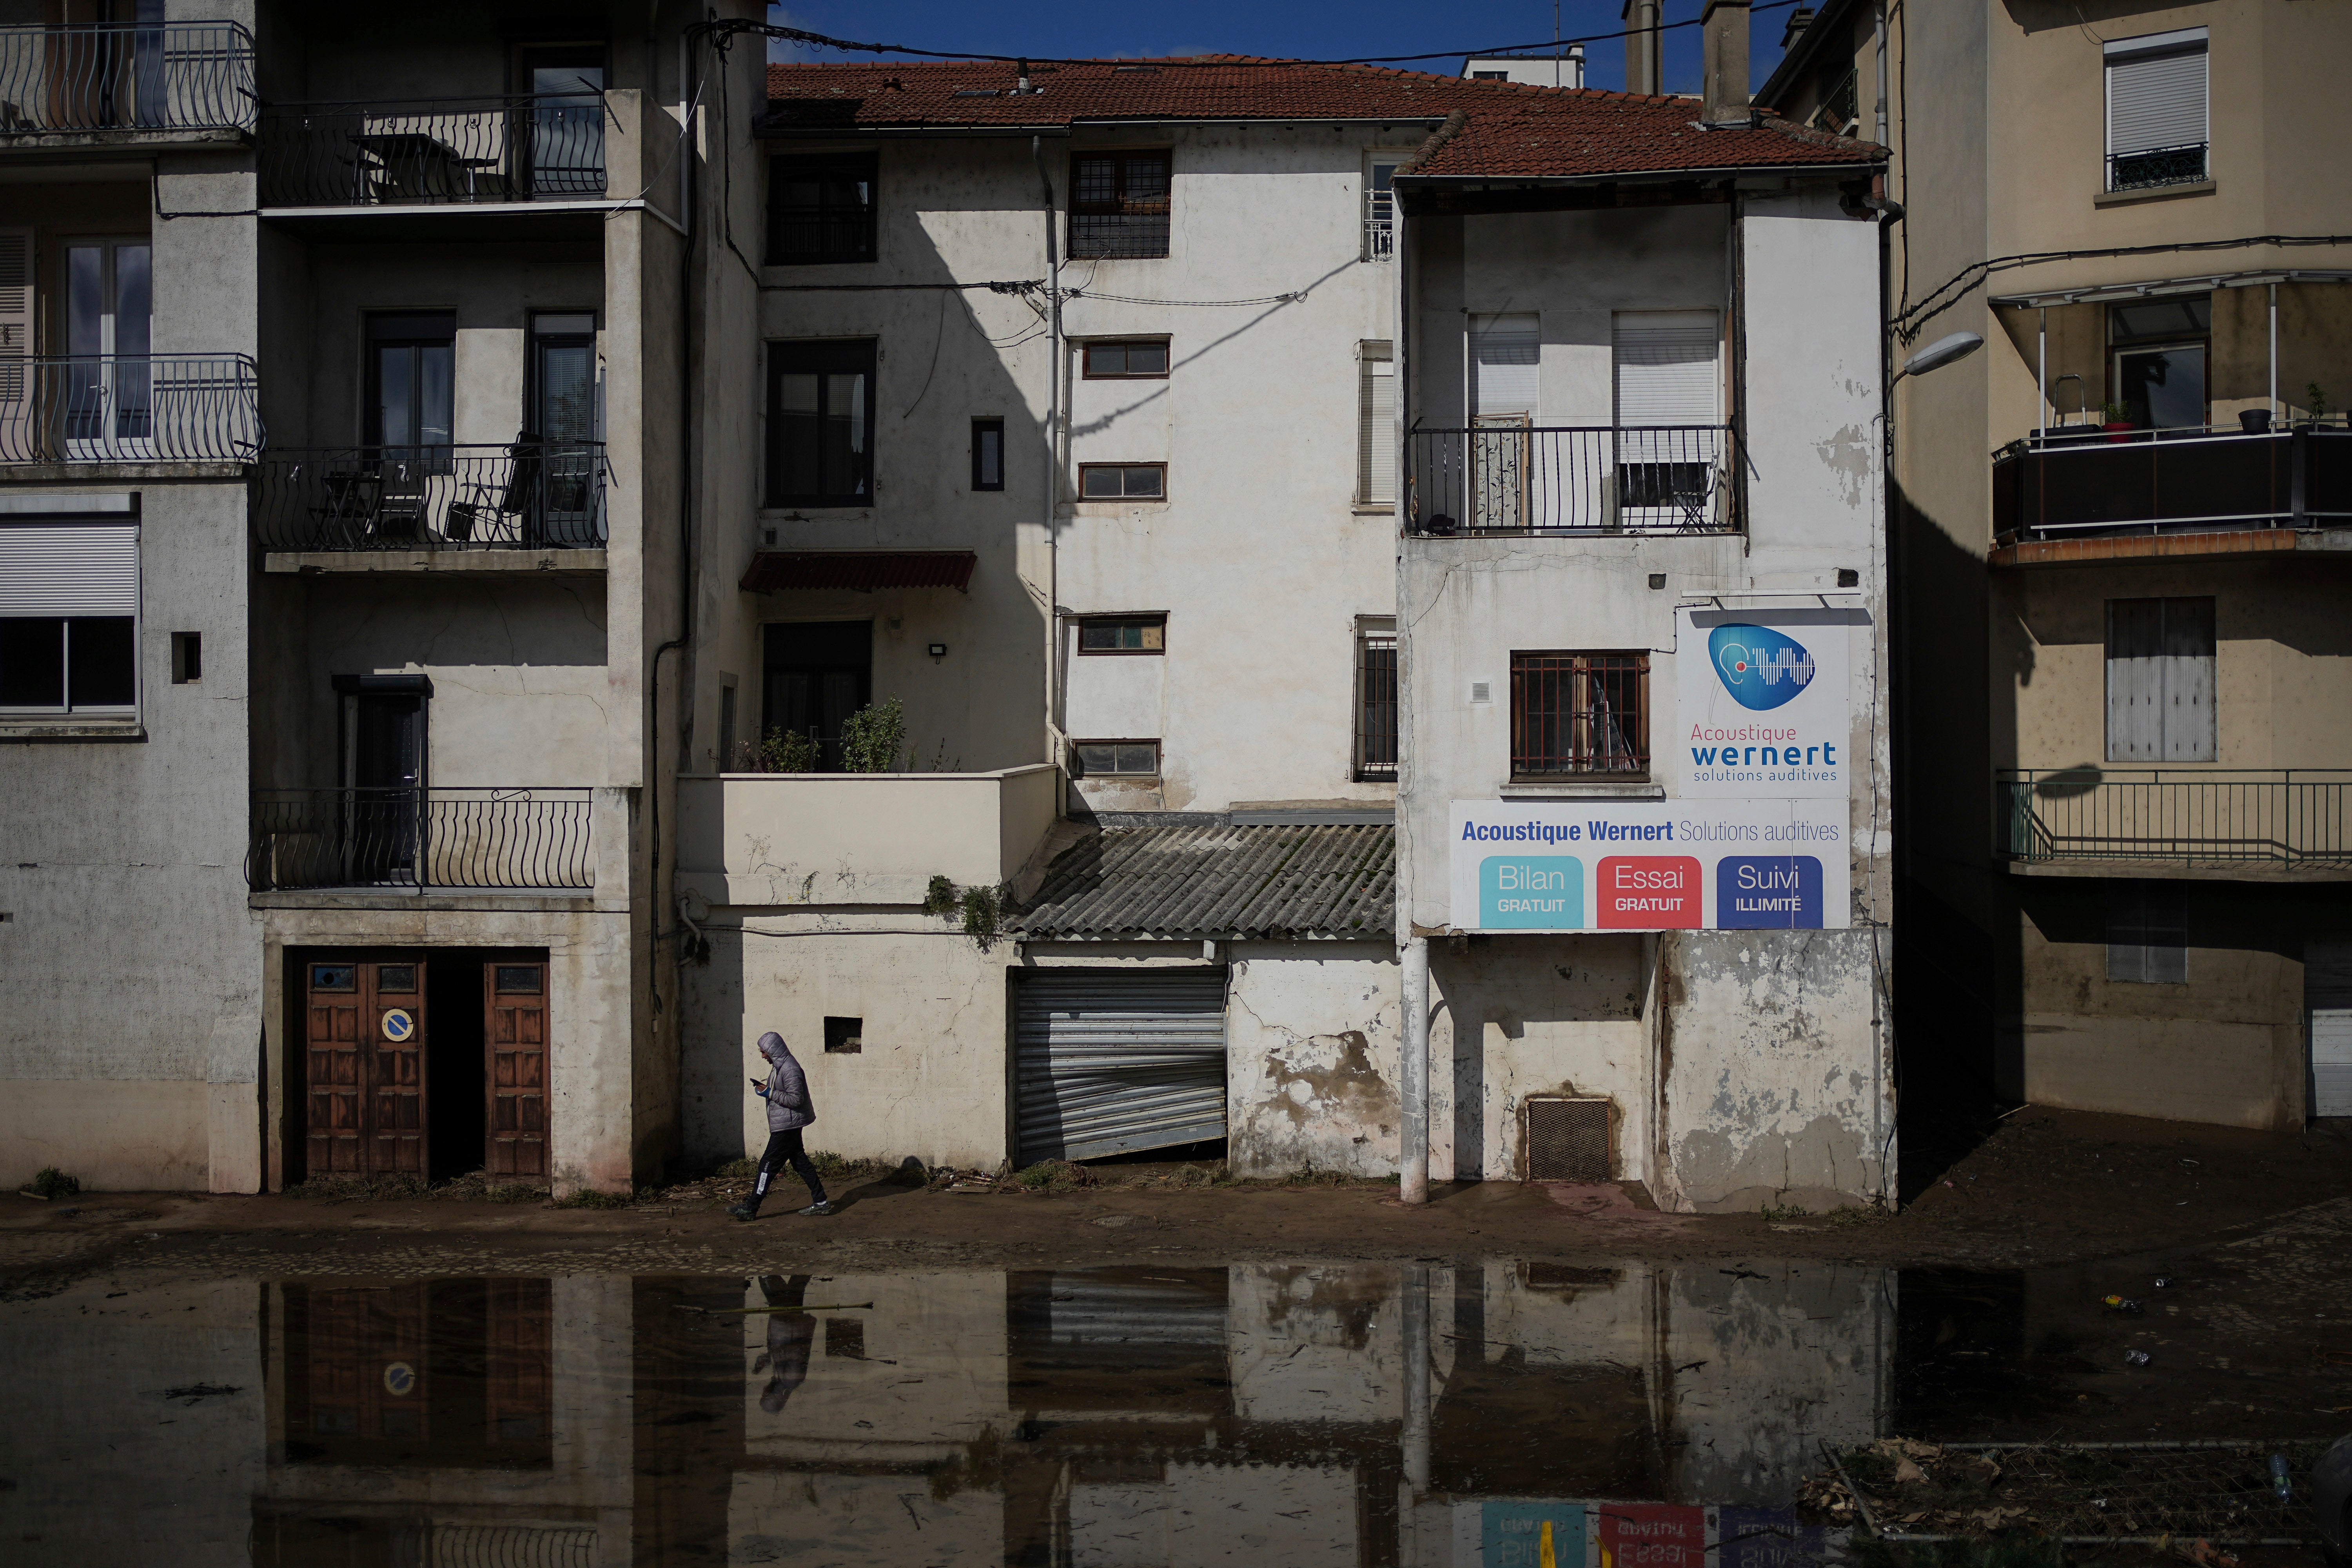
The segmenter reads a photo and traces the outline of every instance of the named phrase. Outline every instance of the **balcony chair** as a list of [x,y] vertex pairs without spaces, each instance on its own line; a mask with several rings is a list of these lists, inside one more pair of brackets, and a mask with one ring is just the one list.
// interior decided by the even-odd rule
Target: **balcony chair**
[[368,537],[377,512],[382,480],[380,473],[357,470],[330,470],[322,476],[325,505],[308,509],[317,524],[313,531],[315,541],[320,547],[357,546]]

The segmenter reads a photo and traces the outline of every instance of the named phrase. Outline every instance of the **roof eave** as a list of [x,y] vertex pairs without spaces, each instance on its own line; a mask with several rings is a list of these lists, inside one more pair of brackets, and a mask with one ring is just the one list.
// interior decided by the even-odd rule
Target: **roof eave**
[[1423,184],[1431,189],[1466,188],[1475,185],[1524,188],[1619,184],[1633,181],[1675,181],[1717,177],[1850,174],[1885,166],[1884,156],[1848,161],[1764,165],[1718,165],[1566,175],[1495,174],[1397,174],[1393,183],[1400,188]]

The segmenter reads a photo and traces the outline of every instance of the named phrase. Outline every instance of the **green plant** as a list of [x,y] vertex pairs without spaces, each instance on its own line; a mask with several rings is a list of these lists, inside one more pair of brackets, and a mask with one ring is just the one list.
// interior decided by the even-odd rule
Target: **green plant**
[[961,900],[963,931],[987,952],[997,937],[1001,912],[997,891],[992,889],[974,887],[963,889]]
[[737,1158],[720,1164],[715,1173],[719,1178],[749,1178],[756,1175],[759,1163],[749,1156]]
[[893,697],[884,701],[868,705],[843,720],[840,736],[843,770],[849,773],[877,773],[893,770],[905,740],[906,723],[902,700]]
[[2326,418],[2329,411],[2329,399],[2326,392],[2316,381],[2307,384],[2305,394],[2311,417],[2315,420]]
[[1066,1162],[1048,1160],[1034,1164],[1017,1173],[1013,1179],[1021,1187],[1033,1191],[1057,1191],[1097,1184],[1095,1173],[1086,1167]]
[[815,771],[822,749],[814,735],[804,731],[776,728],[756,743],[748,741],[739,743],[739,771],[770,773],[805,773]]
[[41,1168],[26,1189],[43,1198],[53,1198],[76,1195],[81,1191],[78,1179],[62,1172],[54,1166]]
[[2103,405],[2103,415],[2106,423],[2113,424],[2130,423],[2130,416],[2128,408],[2122,403],[2109,400]]
[[946,917],[954,915],[961,907],[960,892],[955,884],[944,875],[935,874],[929,880],[922,908],[926,914]]
[[1790,1205],[1786,1206],[1764,1206],[1759,1211],[1760,1216],[1769,1222],[1779,1222],[1810,1217],[1809,1210],[1801,1205]]

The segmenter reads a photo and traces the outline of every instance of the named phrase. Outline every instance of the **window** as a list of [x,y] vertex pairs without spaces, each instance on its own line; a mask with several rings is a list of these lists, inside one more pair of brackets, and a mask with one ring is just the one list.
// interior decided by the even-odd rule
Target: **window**
[[520,143],[515,150],[517,172],[524,192],[537,198],[602,198],[607,195],[604,150],[606,72],[602,45],[531,46],[518,52],[516,69],[518,89],[531,95],[527,121],[511,132]]
[[[367,409],[362,443],[383,449],[387,457],[420,456],[420,448],[448,448],[453,438],[455,316],[448,312],[373,314],[367,318]],[[446,463],[451,456],[445,449],[426,461]]]
[[2106,634],[2107,761],[2153,763],[2216,761],[2214,699],[2216,643],[2215,601],[2211,596],[2108,601]]
[[[1394,242],[1392,176],[1403,159],[1396,155],[1375,156],[1368,162],[1364,188],[1362,258],[1366,260],[1384,260],[1393,255]],[[1505,73],[1492,73],[1494,79],[1507,79]]]
[[1118,378],[1165,378],[1169,373],[1169,344],[1165,340],[1125,342],[1091,342],[1085,344],[1083,359],[1084,375],[1089,379]]
[[1160,152],[1080,155],[1073,158],[1067,253],[1073,258],[1159,258],[1169,255],[1171,197],[1170,153]]
[[1358,369],[1358,453],[1356,499],[1359,505],[1391,504],[1395,500],[1399,437],[1395,426],[1395,369],[1391,345],[1384,341],[1360,343]]
[[2106,926],[2107,977],[2112,982],[2137,984],[2184,984],[2188,981],[2186,890],[2178,883],[2137,879],[2109,882]]
[[1154,740],[1110,741],[1075,740],[1078,777],[1156,777],[1159,772],[1160,742]]
[[1512,774],[1515,779],[1539,779],[1567,775],[1643,776],[1648,771],[1646,691],[1648,655],[1641,652],[1513,652],[1511,677]]
[[2207,29],[2198,27],[2105,43],[2107,112],[2107,189],[2116,191],[2203,181],[2208,177],[2208,74]]
[[1091,617],[1079,622],[1078,651],[1083,655],[1104,654],[1162,654],[1165,648],[1165,616],[1136,616],[1115,617]]
[[722,674],[719,693],[718,731],[714,771],[723,773],[740,766],[736,754],[738,743],[736,739],[738,689],[735,677]]
[[1002,491],[1004,488],[1004,421],[1000,417],[974,419],[971,423],[971,489],[974,491]]
[[767,505],[851,506],[870,504],[873,492],[873,430],[877,344],[871,339],[788,342],[770,343]]
[[835,156],[775,156],[770,162],[766,262],[771,265],[870,262],[877,258],[877,154],[868,153]]
[[1397,776],[1398,745],[1398,654],[1393,618],[1381,617],[1360,620],[1357,632],[1354,731],[1354,777],[1359,781],[1393,782]]
[[1080,500],[1162,500],[1166,499],[1166,464],[1086,464],[1080,466]]
[[172,662],[172,679],[173,684],[200,684],[202,675],[201,634],[196,632],[179,632],[172,634],[171,642]]
[[130,715],[137,706],[137,617],[140,588],[137,523],[131,521],[0,521],[0,710],[18,715]]
[[154,400],[150,363],[152,321],[151,247],[146,239],[74,242],[65,246],[66,353],[71,355],[63,418],[68,458],[79,460],[137,460],[153,456]]
[[824,1050],[830,1054],[862,1054],[862,1018],[827,1016],[824,1020]]
[[2125,407],[2127,421],[2147,429],[2201,429],[2207,423],[2207,375],[2210,326],[2210,295],[2199,294],[2110,306],[2107,311],[2114,399]]

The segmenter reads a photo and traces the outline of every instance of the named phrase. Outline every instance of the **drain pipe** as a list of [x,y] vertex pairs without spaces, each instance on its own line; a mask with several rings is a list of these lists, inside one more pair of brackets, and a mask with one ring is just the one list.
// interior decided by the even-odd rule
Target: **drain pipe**
[[1427,938],[1412,935],[1404,943],[1402,984],[1404,1029],[1400,1088],[1402,1103],[1401,1130],[1400,1200],[1408,1205],[1426,1204],[1428,1194],[1429,1162],[1429,949]]
[[1045,532],[1047,605],[1045,617],[1045,761],[1056,768],[1057,816],[1067,815],[1066,781],[1061,771],[1066,761],[1058,710],[1058,664],[1060,649],[1057,517],[1059,464],[1057,423],[1061,331],[1061,294],[1059,287],[1059,254],[1055,234],[1055,201],[1054,187],[1043,158],[1042,136],[1032,135],[1033,158],[1039,176],[1044,209],[1045,263],[1048,280],[1048,395],[1045,413],[1043,519]]

